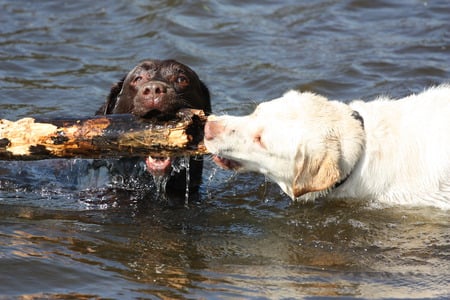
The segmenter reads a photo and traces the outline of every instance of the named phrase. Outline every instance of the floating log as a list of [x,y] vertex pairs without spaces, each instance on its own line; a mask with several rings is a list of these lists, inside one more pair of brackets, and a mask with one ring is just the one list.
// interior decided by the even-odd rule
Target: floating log
[[31,160],[55,158],[106,158],[130,156],[171,156],[200,155],[206,153],[206,149],[202,142],[204,125],[206,121],[206,116],[202,110],[188,109],[182,109],[172,119],[157,117],[150,119],[143,119],[130,114],[106,115],[83,119],[65,119],[39,120],[32,118],[26,118],[15,121],[0,119],[0,160]]

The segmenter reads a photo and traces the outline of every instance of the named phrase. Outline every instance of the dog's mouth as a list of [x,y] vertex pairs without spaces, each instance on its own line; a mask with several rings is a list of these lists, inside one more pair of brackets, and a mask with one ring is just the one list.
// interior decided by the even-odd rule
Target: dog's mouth
[[170,171],[171,166],[172,162],[170,157],[156,157],[148,156],[145,161],[147,168],[148,171],[154,175],[164,175],[169,173]]
[[[172,159],[169,157],[158,157],[148,156],[145,161],[148,171],[154,175],[163,175],[170,174],[171,170],[172,163]],[[157,109],[153,109],[141,115],[142,118],[146,119],[150,119],[154,120],[158,122],[166,122],[172,120],[176,118],[176,114],[171,112],[163,112]]]
[[215,155],[213,155],[213,161],[219,166],[224,169],[233,170],[237,170],[241,168],[242,166],[240,163],[234,160],[229,159],[225,158]]

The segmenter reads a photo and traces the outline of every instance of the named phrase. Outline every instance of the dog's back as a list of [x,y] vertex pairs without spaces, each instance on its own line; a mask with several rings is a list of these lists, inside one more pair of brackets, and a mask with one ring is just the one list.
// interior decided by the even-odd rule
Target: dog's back
[[386,98],[380,98],[371,102],[354,102],[349,105],[361,114],[364,120],[366,139],[365,153],[355,171],[361,175],[352,177],[356,182],[352,185],[344,185],[335,195],[348,193],[371,197],[390,204],[429,204],[445,208],[450,208],[450,85],[443,85],[438,87],[428,89],[422,93],[409,96],[399,100],[393,100]]

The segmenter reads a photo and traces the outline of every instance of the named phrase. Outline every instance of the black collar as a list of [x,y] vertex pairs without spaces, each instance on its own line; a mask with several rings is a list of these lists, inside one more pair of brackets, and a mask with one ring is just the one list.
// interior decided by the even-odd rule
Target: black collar
[[359,112],[354,110],[351,115],[352,117],[360,122],[362,129],[364,129],[364,120],[360,114],[359,113]]
[[339,187],[344,184],[351,175],[352,174],[352,170],[349,174],[346,174],[348,175],[334,185],[332,189],[334,190],[335,189]]
[[[364,131],[364,120],[360,114],[355,110],[354,110],[351,115],[353,118],[359,121],[362,128]],[[332,189],[335,189],[344,184],[351,175],[353,171],[352,169],[347,175],[347,176],[343,178],[343,179],[336,183]]]

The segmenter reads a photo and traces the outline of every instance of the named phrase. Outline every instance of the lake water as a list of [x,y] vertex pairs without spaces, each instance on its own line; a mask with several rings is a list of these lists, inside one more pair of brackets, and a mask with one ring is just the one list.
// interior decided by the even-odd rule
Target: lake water
[[[355,201],[293,203],[273,184],[256,174],[237,174],[219,169],[207,159],[199,199],[190,202],[189,207],[172,207],[155,197],[153,188],[132,179],[125,182],[122,176],[111,176],[106,165],[116,163],[77,159],[27,162],[0,162],[0,299],[239,299],[406,298],[444,299],[450,296],[450,212],[432,208],[386,207]],[[345,101],[357,98],[369,100],[381,94],[399,97],[450,80],[450,4],[447,0],[373,1],[366,0],[274,1],[142,1],[12,1],[0,0],[0,118],[15,120],[26,116],[53,117],[91,116],[104,100],[112,84],[140,60],[147,58],[174,58],[191,66],[211,89],[214,113],[247,114],[261,101],[277,97],[290,88],[315,91],[330,98]]]

